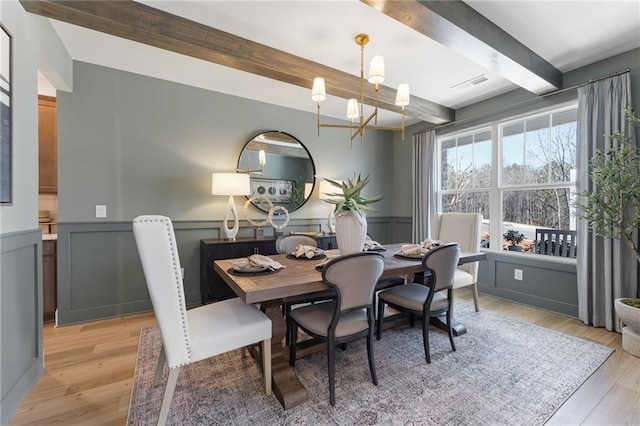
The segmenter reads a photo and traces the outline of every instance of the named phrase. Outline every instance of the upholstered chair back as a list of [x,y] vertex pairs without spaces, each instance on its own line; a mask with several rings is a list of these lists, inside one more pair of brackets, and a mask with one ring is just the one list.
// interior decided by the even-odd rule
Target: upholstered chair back
[[435,292],[453,287],[454,278],[459,259],[460,251],[459,247],[457,243],[449,243],[435,248],[429,251],[424,257],[422,261],[423,267],[426,271],[430,271],[432,275],[434,284],[433,290]]
[[[480,213],[436,213],[433,218],[432,231],[432,238],[439,240],[445,243],[457,242],[461,252],[476,252],[480,251],[481,237],[481,228],[483,217]],[[474,282],[477,281],[478,267],[478,262],[472,262],[460,266],[461,269],[471,274],[474,278]]]
[[147,285],[158,324],[161,333],[168,364],[170,368],[175,368],[190,362],[190,336],[186,316],[186,308],[180,262],[172,222],[168,217],[153,215],[142,215],[133,220],[133,230]]
[[279,237],[276,241],[276,251],[280,254],[288,254],[295,251],[296,246],[301,245],[305,245],[309,246],[318,247],[318,243],[316,239],[307,235],[292,234]]
[[384,259],[382,255],[378,253],[365,252],[352,254],[340,257],[331,261],[324,267],[322,276],[324,281],[329,284],[337,287],[340,293],[340,310],[344,311],[355,307],[366,306],[373,303],[373,295],[376,284],[384,269]]

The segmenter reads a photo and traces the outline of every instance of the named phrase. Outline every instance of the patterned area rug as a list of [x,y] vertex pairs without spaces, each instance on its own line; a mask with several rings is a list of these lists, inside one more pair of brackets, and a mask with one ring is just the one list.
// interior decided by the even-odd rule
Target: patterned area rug
[[[470,305],[459,303],[455,306],[456,318],[467,327],[468,333],[454,339],[458,350],[452,353],[446,333],[432,327],[430,333],[432,364],[425,363],[420,326],[384,331],[381,341],[375,341],[374,349],[379,386],[372,385],[368,367],[365,341],[350,343],[346,351],[336,350],[336,406],[329,405],[326,355],[323,351],[298,360],[295,370],[309,394],[309,401],[285,412],[274,397],[266,397],[262,391],[261,371],[251,357],[244,367],[239,350],[185,367],[181,371],[169,416],[169,424],[180,425],[450,425],[498,424],[503,425],[542,425],[561,405],[614,351],[610,348],[483,310],[477,314]],[[160,351],[161,339],[156,326],[141,330],[138,353],[128,417],[128,425],[151,425],[157,422],[167,371],[161,385],[152,387],[154,371]]]

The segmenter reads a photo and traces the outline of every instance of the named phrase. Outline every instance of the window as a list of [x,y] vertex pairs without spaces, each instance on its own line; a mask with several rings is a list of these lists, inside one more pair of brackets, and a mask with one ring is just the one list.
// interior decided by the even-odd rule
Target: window
[[[524,241],[517,246],[525,252],[538,252],[540,247],[536,247],[536,229],[550,229],[568,231],[575,231],[575,220],[572,204],[575,191],[573,178],[576,166],[577,106],[573,103],[550,111],[539,112],[523,117],[490,123],[480,128],[444,136],[438,138],[439,160],[438,210],[446,212],[478,212],[484,215],[483,246],[490,247],[490,235],[500,235],[492,248],[501,249],[508,245],[501,236],[510,229],[524,234]],[[502,219],[490,222],[491,217]],[[542,241],[537,244],[549,244]]]

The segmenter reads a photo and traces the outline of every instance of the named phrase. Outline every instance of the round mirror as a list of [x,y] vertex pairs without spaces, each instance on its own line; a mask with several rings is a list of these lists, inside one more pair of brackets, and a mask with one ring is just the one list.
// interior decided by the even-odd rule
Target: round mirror
[[[270,200],[274,206],[281,206],[291,213],[301,207],[311,195],[315,182],[315,166],[308,150],[298,139],[286,133],[278,131],[268,131],[255,136],[248,141],[241,152],[238,162],[238,173],[248,173],[250,177],[251,195],[261,196]],[[254,201],[252,204],[262,211],[268,212],[269,208],[264,202]],[[276,209],[275,214],[282,214],[281,209]]]

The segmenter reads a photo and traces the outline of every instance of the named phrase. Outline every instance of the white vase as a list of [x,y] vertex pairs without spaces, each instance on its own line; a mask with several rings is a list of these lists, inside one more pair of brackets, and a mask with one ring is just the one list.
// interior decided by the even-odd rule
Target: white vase
[[336,223],[335,227],[337,244],[341,255],[362,252],[367,233],[367,225],[365,213],[361,211],[352,214],[349,210],[336,215]]

